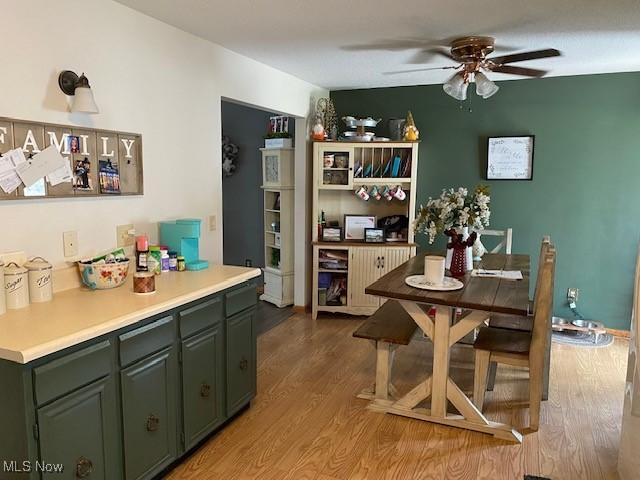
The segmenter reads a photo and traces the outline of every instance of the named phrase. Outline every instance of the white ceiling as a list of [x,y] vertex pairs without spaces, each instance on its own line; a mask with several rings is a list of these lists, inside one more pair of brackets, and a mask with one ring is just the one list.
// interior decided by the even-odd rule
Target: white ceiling
[[[496,36],[498,53],[555,47],[563,52],[563,57],[524,62],[517,65],[551,70],[551,76],[640,70],[640,0],[304,0],[116,0],[160,20],[317,85],[331,89],[357,88],[442,83],[452,74],[446,70],[393,74],[388,72],[449,65],[448,59],[428,54],[424,50],[453,37],[471,34]],[[494,80],[521,78],[495,73],[490,76]]]

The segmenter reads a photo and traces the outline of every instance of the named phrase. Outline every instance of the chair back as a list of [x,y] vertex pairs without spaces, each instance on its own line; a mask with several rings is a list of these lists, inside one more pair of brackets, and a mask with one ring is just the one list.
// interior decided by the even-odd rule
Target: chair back
[[494,254],[499,253],[504,249],[506,254],[512,254],[512,228],[508,228],[505,230],[485,230],[487,229],[481,231],[481,236],[490,236],[503,237],[499,244],[492,249],[490,253]]
[[537,275],[534,293],[533,304],[533,313],[535,313],[538,299],[538,292],[541,279],[543,261],[548,250],[551,245],[551,240],[549,235],[545,235],[542,240],[541,245],[538,263]]
[[537,303],[534,316],[532,336],[530,348],[530,360],[533,365],[531,368],[539,368],[542,372],[549,336],[549,331],[551,328],[551,319],[553,311],[553,296],[556,256],[555,248],[549,244],[539,267],[541,271],[539,279],[539,283]]

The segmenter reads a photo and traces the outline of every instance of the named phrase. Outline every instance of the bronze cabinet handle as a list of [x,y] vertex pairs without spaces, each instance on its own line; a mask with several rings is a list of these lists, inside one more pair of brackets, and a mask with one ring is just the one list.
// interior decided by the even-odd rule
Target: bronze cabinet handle
[[201,386],[200,391],[200,396],[204,398],[206,398],[210,396],[210,393],[211,387],[209,384],[205,383],[204,382]]
[[76,464],[76,470],[75,474],[76,478],[85,478],[91,474],[93,470],[93,466],[92,462],[87,458],[82,456],[77,459]]
[[377,259],[376,264],[376,268],[380,268],[380,258],[382,257],[378,256]]
[[160,420],[159,418],[152,414],[151,413],[147,419],[146,426],[147,431],[152,432],[157,431]]
[[246,358],[243,357],[239,364],[239,368],[244,371],[245,370],[247,370],[248,366],[248,362]]

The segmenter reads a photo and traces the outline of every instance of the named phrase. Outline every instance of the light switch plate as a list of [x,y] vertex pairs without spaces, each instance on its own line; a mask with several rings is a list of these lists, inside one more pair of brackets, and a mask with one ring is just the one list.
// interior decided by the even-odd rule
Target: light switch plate
[[117,247],[125,247],[134,245],[134,234],[130,234],[130,232],[134,232],[134,224],[126,224],[124,225],[120,225],[116,227],[117,243]]
[[77,256],[79,251],[78,242],[78,235],[77,231],[68,231],[63,233],[64,257],[73,257]]
[[210,215],[209,218],[209,230],[211,231],[215,231],[216,229],[216,216],[214,215]]

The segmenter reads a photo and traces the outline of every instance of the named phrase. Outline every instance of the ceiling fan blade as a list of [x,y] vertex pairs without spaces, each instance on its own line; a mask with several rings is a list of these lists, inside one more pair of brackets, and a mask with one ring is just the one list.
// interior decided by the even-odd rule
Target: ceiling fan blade
[[410,73],[414,73],[428,71],[441,70],[456,69],[460,67],[456,65],[457,66],[434,67],[430,67],[417,69],[405,70],[395,71],[381,72],[385,75],[393,75]]
[[450,51],[442,48],[436,48],[429,50],[431,53],[442,56],[451,60],[455,62],[459,62],[451,55]]
[[545,49],[543,50],[533,51],[513,54],[496,57],[490,57],[487,59],[496,64],[501,65],[511,63],[537,59],[553,57],[560,56],[561,52],[555,49]]
[[489,69],[492,70],[490,71],[508,74],[512,74],[531,77],[541,77],[545,75],[549,71],[536,69],[515,66],[507,65],[499,65]]

